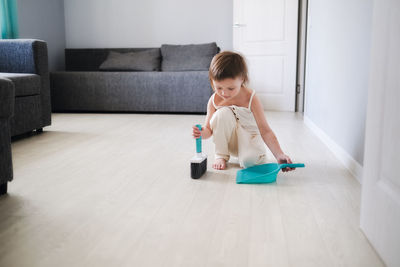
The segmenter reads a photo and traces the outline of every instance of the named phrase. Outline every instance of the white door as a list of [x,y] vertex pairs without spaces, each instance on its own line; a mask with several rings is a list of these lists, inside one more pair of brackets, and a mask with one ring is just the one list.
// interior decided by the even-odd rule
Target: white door
[[362,184],[361,219],[360,226],[372,244],[388,267],[400,267],[400,138],[400,14],[400,0],[375,0],[374,5],[370,71],[365,150]]
[[250,87],[256,91],[266,109],[270,110],[291,111],[295,111],[296,79],[296,70],[298,15],[298,0],[234,0],[233,29],[233,46],[234,50],[240,52],[246,57],[249,67]]

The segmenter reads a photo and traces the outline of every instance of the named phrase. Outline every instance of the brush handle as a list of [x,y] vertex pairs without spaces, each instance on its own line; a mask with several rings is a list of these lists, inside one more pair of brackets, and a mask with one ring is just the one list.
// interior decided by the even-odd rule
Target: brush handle
[[[197,153],[201,153],[202,151],[202,138],[201,136],[198,138],[196,138],[196,151]],[[197,128],[201,131],[202,128],[200,124],[197,124],[196,127],[199,127]]]
[[280,164],[280,169],[287,168],[285,167],[293,168],[304,167],[306,166],[302,163],[294,163],[292,164]]

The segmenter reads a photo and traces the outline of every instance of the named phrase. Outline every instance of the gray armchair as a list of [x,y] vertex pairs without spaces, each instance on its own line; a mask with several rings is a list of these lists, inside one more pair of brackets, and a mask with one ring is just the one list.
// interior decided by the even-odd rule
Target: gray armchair
[[13,114],[14,110],[14,104],[15,98],[14,91],[14,87],[13,83],[9,80],[0,77],[0,195],[7,193],[7,183],[13,179],[12,159],[11,154],[11,145],[10,124],[10,119]]
[[11,146],[11,137],[30,132],[35,130],[41,132],[44,127],[51,124],[51,105],[49,83],[48,61],[47,48],[46,42],[40,40],[26,39],[8,39],[0,40],[0,150],[0,194],[7,193],[7,182],[12,179]]
[[10,124],[12,136],[18,135],[35,130],[41,131],[44,127],[51,124],[51,106],[49,81],[47,46],[46,42],[40,40],[26,39],[6,39],[0,41],[0,77],[10,80],[14,84],[15,90],[15,98],[14,115],[11,119]]

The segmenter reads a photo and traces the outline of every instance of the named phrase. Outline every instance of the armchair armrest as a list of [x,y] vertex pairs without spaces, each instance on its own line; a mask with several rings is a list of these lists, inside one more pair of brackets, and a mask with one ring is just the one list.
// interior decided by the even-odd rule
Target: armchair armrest
[[30,39],[5,39],[0,41],[0,72],[19,73],[34,73],[40,75],[48,75],[48,63],[47,46],[46,42],[40,40]]
[[14,84],[8,79],[0,77],[0,195],[7,193],[7,182],[13,180],[13,174],[11,145],[10,126],[9,122],[10,118],[13,114],[14,110],[15,93]]
[[13,83],[9,80],[5,78],[0,78],[0,119],[4,118],[8,118],[12,116],[14,111],[15,92]]

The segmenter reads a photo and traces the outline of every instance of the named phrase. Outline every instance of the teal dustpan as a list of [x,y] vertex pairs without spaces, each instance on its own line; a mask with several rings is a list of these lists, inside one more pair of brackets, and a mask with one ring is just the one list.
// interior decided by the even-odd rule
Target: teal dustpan
[[301,163],[291,164],[287,164],[270,163],[266,164],[258,165],[237,171],[236,182],[238,184],[249,184],[266,183],[270,183],[275,182],[278,172],[282,169],[288,167],[292,168],[305,167],[305,165]]

